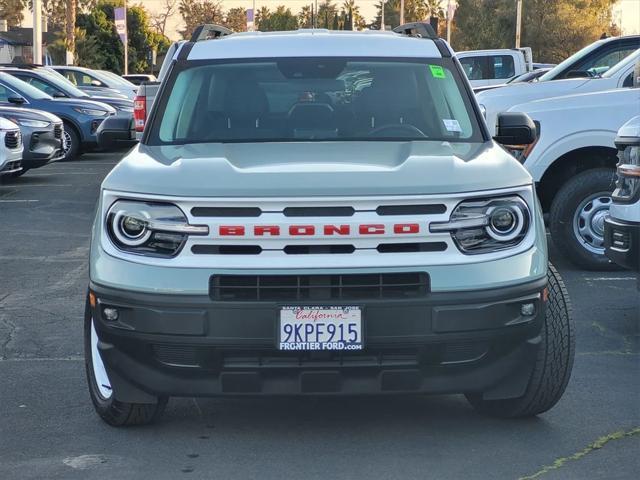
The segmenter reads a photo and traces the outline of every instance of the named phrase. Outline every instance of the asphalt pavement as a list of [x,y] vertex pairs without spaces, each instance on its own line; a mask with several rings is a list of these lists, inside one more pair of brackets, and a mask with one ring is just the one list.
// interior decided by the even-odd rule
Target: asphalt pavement
[[462,396],[408,397],[245,399],[172,399],[160,424],[148,427],[117,429],[107,426],[94,414],[86,386],[82,350],[82,319],[88,274],[89,233],[100,183],[116,162],[118,155],[92,154],[74,162],[52,164],[0,185],[0,479],[178,479],[185,478],[246,479],[636,479],[640,471],[640,292],[637,278],[629,272],[589,272],[576,269],[551,250],[551,258],[563,275],[572,299],[577,330],[577,352],[572,378],[564,397],[554,409],[532,420],[494,420],[475,413]]

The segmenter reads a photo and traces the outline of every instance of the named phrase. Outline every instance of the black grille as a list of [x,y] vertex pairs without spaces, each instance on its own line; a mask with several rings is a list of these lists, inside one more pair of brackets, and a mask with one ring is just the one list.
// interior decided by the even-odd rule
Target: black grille
[[612,234],[612,247],[618,250],[625,251],[629,250],[631,242],[630,232],[614,228]]
[[422,272],[406,273],[358,274],[330,275],[222,275],[212,276],[210,282],[210,295],[213,300],[220,301],[289,301],[356,300],[421,297],[429,292],[429,276]]
[[3,172],[10,172],[19,170],[21,167],[21,160],[16,160],[18,161],[12,161],[7,163],[0,171]]
[[5,146],[10,149],[15,149],[19,147],[20,143],[20,139],[21,137],[20,132],[16,131],[11,131],[6,133],[5,138]]
[[54,134],[55,138],[59,139],[63,136],[62,135],[63,128],[61,124],[56,124],[54,127]]
[[259,217],[262,213],[262,209],[255,207],[193,207],[191,210],[192,215],[196,217]]

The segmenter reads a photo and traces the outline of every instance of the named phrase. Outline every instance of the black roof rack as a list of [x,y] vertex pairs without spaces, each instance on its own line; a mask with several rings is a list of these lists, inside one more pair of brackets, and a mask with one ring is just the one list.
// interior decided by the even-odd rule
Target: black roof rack
[[229,35],[233,33],[233,31],[225,27],[219,25],[211,24],[204,24],[198,26],[194,31],[191,37],[190,41],[193,42],[218,38]]
[[424,22],[413,22],[411,23],[404,24],[394,28],[393,32],[404,35],[413,37],[422,38],[437,39],[438,37],[435,31],[432,26],[428,23]]

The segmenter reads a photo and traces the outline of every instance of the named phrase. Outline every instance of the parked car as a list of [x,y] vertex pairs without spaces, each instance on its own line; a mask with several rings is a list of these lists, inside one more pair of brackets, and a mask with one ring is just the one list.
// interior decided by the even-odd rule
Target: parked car
[[64,138],[65,160],[70,160],[81,154],[83,150],[95,147],[97,143],[95,132],[102,121],[107,117],[116,113],[114,108],[106,104],[90,100],[60,98],[56,99],[36,88],[6,73],[0,72],[0,106],[19,106],[49,112],[62,119],[64,126]]
[[0,106],[0,117],[10,120],[19,126],[22,136],[24,148],[22,155],[22,171],[15,172],[14,176],[19,176],[31,169],[38,168],[55,161],[62,160],[64,156],[63,139],[63,123],[61,119],[52,114],[42,111],[24,108]]
[[143,82],[148,81],[156,81],[156,77],[154,75],[148,74],[131,74],[129,75],[122,75],[122,79],[123,78],[128,81],[135,85],[139,85]]
[[482,91],[498,88],[517,83],[526,83],[533,82],[537,81],[540,77],[550,70],[549,68],[539,68],[541,69],[536,69],[530,72],[527,72],[520,75],[512,78],[506,82],[502,84],[498,84],[482,87],[473,87],[474,93],[478,93]]
[[55,98],[72,98],[89,100],[93,100],[108,104],[120,112],[133,114],[133,102],[126,98],[105,97],[97,95],[90,95],[80,90],[76,87],[64,77],[46,68],[31,69],[13,68],[9,68],[5,67],[0,70],[28,83],[33,86]]
[[478,50],[457,52],[456,56],[459,60],[467,77],[474,88],[502,84],[507,80],[533,70],[532,52],[529,47],[516,49]]
[[540,78],[540,81],[560,80],[562,79],[592,77],[598,74],[602,74],[607,70],[620,62],[640,47],[640,35],[628,35],[630,36],[612,37],[599,40],[585,47],[569,57],[559,64],[546,74]]
[[[92,233],[89,288],[85,311],[85,362],[90,395],[97,413],[110,425],[142,424],[158,420],[169,396],[260,395],[335,395],[410,393],[464,393],[476,410],[496,417],[527,417],[549,410],[560,399],[569,379],[574,355],[574,335],[566,291],[556,271],[548,264],[545,229],[530,174],[495,142],[533,143],[536,127],[526,115],[513,112],[500,118],[499,135],[492,141],[455,54],[428,26],[414,23],[394,29],[398,34],[318,32],[246,33],[186,44],[152,107],[142,140],[111,172],[102,184]],[[363,88],[352,92],[343,79],[356,77]]]
[[515,105],[542,99],[593,92],[604,91],[617,88],[627,88],[633,85],[633,72],[636,64],[640,59],[640,49],[638,49],[617,64],[605,72],[601,77],[591,78],[578,78],[554,81],[542,81],[544,74],[537,82],[512,84],[501,88],[479,92],[476,96],[484,112],[490,130],[494,131],[497,115],[501,112],[506,111]]
[[19,127],[14,123],[4,118],[0,117],[0,179],[6,176],[17,174],[21,169],[21,164],[23,145]]
[[65,76],[70,81],[79,88],[87,87],[109,89],[124,95],[132,101],[135,96],[137,87],[131,83],[114,74],[110,76],[110,72],[94,70],[83,67],[73,66],[54,66],[49,67]]
[[536,101],[514,106],[508,112],[526,112],[539,126],[539,139],[531,146],[512,147],[511,151],[524,165],[534,178],[543,210],[549,214],[548,224],[554,243],[563,255],[579,266],[593,270],[610,269],[614,266],[605,255],[604,230],[604,220],[611,205],[611,193],[614,188],[617,153],[614,143],[618,129],[630,118],[640,113],[640,87],[566,96]]
[[607,256],[618,265],[640,272],[640,116],[636,116],[619,129],[615,143],[619,151],[618,157],[616,189],[613,193],[609,216],[605,218],[605,243]]

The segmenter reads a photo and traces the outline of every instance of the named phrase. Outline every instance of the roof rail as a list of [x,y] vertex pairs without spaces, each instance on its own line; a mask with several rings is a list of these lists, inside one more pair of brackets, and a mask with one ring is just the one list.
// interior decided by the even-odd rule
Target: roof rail
[[413,37],[422,38],[437,39],[438,37],[435,31],[432,26],[428,23],[424,22],[413,22],[411,23],[404,24],[394,28],[393,32],[404,35]]
[[219,25],[211,24],[204,24],[197,26],[191,37],[190,41],[193,42],[218,38],[229,35],[233,33],[233,31],[225,27]]

